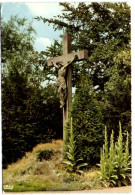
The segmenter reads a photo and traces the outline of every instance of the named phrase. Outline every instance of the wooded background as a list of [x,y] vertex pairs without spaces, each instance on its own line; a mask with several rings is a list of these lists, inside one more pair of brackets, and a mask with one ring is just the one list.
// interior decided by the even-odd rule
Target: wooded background
[[[90,164],[99,162],[100,148],[103,142],[104,128],[106,124],[109,137],[113,128],[115,137],[117,139],[120,120],[122,124],[123,134],[128,130],[131,140],[131,53],[130,49],[131,45],[130,7],[125,3],[90,3],[89,5],[84,3],[79,3],[77,7],[69,3],[59,3],[63,8],[61,15],[51,19],[36,17],[35,19],[44,21],[44,23],[53,24],[55,30],[63,30],[64,33],[69,32],[73,34],[72,51],[76,51],[85,49],[88,51],[89,57],[87,61],[73,63],[73,85],[76,89],[73,99],[73,105],[69,114],[73,116],[73,127],[80,154]],[[55,82],[57,75],[57,69],[53,68],[47,67],[46,62],[48,58],[61,55],[62,49],[62,43],[55,40],[53,44],[44,51],[40,52],[35,51],[33,47],[35,32],[30,21],[25,19],[21,19],[16,16],[5,22],[2,18],[1,27],[2,65],[2,138],[3,160],[3,168],[6,168],[8,164],[14,162],[25,154],[26,151],[30,151],[36,144],[49,142],[53,139],[62,139],[62,110],[60,109],[59,96]]]

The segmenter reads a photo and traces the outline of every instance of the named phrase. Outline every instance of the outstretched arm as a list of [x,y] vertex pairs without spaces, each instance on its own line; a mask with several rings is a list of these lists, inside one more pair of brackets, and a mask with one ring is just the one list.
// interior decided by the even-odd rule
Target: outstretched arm
[[77,57],[79,56],[75,55],[74,59],[66,64],[66,65],[62,67],[64,69],[71,64],[73,64],[71,63],[75,61],[79,58]]

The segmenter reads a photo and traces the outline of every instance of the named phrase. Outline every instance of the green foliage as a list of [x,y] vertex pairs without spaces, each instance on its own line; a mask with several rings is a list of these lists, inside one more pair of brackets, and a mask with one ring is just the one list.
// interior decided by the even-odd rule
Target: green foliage
[[129,185],[131,181],[130,182],[131,174],[131,160],[130,162],[131,156],[129,155],[128,136],[128,131],[127,134],[126,145],[123,141],[122,131],[121,127],[121,123],[119,123],[119,136],[117,141],[114,145],[114,134],[113,130],[111,135],[110,142],[110,147],[108,148],[107,134],[107,130],[105,130],[105,144],[104,144],[102,149],[101,150],[100,165],[99,163],[100,169],[100,173],[99,171],[100,179],[107,183],[104,185],[115,186]]
[[[72,33],[72,51],[76,51],[86,49],[88,52],[89,56],[88,60],[81,62],[77,62],[73,64],[73,74],[72,85],[78,88],[80,86],[82,74],[83,75],[91,74],[91,78],[93,82],[93,89],[96,93],[97,100],[99,101],[103,118],[103,123],[107,126],[109,130],[118,128],[118,123],[119,119],[122,123],[124,132],[127,128],[129,132],[129,142],[131,139],[131,84],[131,61],[130,57],[131,37],[130,38],[131,25],[130,8],[128,4],[126,3],[95,2],[87,4],[85,2],[81,2],[77,4],[73,3],[63,3],[63,2],[59,4],[63,9],[61,14],[53,18],[49,19],[41,17],[37,17],[37,20],[42,20],[44,23],[53,24],[54,30],[64,30],[65,33],[68,32]],[[60,44],[56,48],[56,42],[54,42],[54,49],[52,45],[50,48],[50,52],[44,55],[51,56],[52,54],[59,55]],[[53,67],[49,73],[56,76],[57,72]],[[114,131],[115,135],[118,133]]]
[[[50,142],[53,138],[62,138],[62,122],[59,118],[61,117],[61,111],[59,107],[59,101],[58,94],[56,99],[56,91],[57,91],[56,87],[49,85],[43,90],[35,88],[35,90],[31,88],[26,89],[26,93],[23,86],[18,83],[5,82],[6,86],[2,88],[3,92],[3,107],[2,111],[3,119],[3,164],[4,166],[9,163],[14,161],[24,155],[25,152],[31,150],[33,146],[39,143],[43,143]],[[16,88],[13,88],[13,84],[15,84]],[[21,93],[21,85],[23,88]],[[26,99],[24,99],[24,95],[26,95]],[[18,93],[14,90],[18,90]],[[53,109],[53,114],[52,112]],[[61,132],[60,130],[61,127]]]
[[20,181],[22,182],[17,182],[13,184],[13,188],[12,190],[8,189],[5,189],[3,188],[4,193],[5,192],[23,192],[28,191],[26,192],[31,191],[47,191],[48,189],[48,187],[47,187],[49,183],[48,183],[44,185],[39,183],[40,182],[36,183],[35,181],[31,182]]
[[42,20],[44,23],[53,24],[54,30],[64,30],[64,32],[68,32],[72,33],[73,37],[73,48],[72,46],[73,51],[77,51],[83,49],[87,49],[90,57],[87,62],[83,63],[77,64],[73,66],[73,75],[74,73],[73,81],[73,85],[77,86],[78,82],[81,78],[80,79],[80,74],[89,71],[92,75],[93,84],[98,86],[98,90],[104,90],[104,83],[108,80],[109,76],[108,71],[114,64],[112,60],[115,56],[117,52],[122,48],[123,49],[129,46],[130,42],[130,7],[125,3],[102,3],[104,2],[99,3],[95,2],[87,4],[85,2],[81,2],[77,5],[73,3],[63,3],[59,3],[62,8],[62,13],[54,18],[49,19],[41,17],[36,17],[37,20]]
[[13,162],[20,158],[24,155],[26,151],[30,151],[36,144],[40,143],[49,142],[55,138],[62,138],[62,119],[62,115],[61,111],[59,107],[59,99],[57,89],[55,85],[47,83],[45,88],[42,81],[45,81],[43,70],[43,62],[41,59],[43,55],[33,50],[34,30],[31,23],[30,23],[25,19],[20,19],[15,16],[6,22],[2,19],[2,33],[1,31],[2,39],[2,130],[3,158],[3,167],[6,168],[8,164]]
[[[105,92],[104,92],[102,100],[100,104],[101,106],[102,113],[104,113],[104,122],[106,126],[110,129],[114,129],[118,128],[118,123],[119,119],[122,122],[123,126],[123,132],[127,133],[126,132],[128,128],[129,136],[129,140],[131,143],[131,52],[128,48],[128,50],[124,50],[118,53],[113,60],[114,60],[115,65],[110,69],[111,75],[109,80],[105,85]],[[116,131],[115,133],[116,137],[118,134]]]
[[[76,143],[78,144],[77,148],[80,152],[80,157],[84,155],[87,162],[94,163],[98,161],[99,157],[99,149],[102,143],[102,115],[105,125],[112,129],[117,129],[118,124],[118,120],[122,121],[124,132],[127,128],[129,132],[129,144],[131,139],[131,80],[130,71],[131,67],[130,62],[130,7],[125,3],[95,3],[86,4],[81,2],[76,6],[72,3],[59,3],[63,8],[62,14],[52,19],[38,17],[36,18],[53,25],[55,30],[63,29],[66,32],[72,32],[73,38],[72,51],[87,49],[90,57],[87,61],[79,62],[73,64],[73,86],[77,87],[77,93],[75,98],[73,118],[75,125],[73,123]],[[56,81],[57,71],[54,67],[46,67],[46,58],[61,55],[61,45],[57,40],[44,52],[39,53],[33,50],[34,36],[34,30],[32,27],[32,23],[28,23],[26,19],[20,19],[16,17],[12,17],[7,23],[2,20],[2,31],[1,29],[2,38],[1,42],[2,48],[2,107],[3,141],[3,159],[4,164],[12,162],[23,155],[24,151],[30,150],[34,144],[52,140],[52,134],[54,138],[62,138],[62,113],[59,108],[59,101],[57,91],[55,86],[49,85],[51,80]],[[90,94],[83,88],[81,80],[83,75],[90,74],[93,84],[91,85]],[[44,89],[44,81],[48,82],[48,86]],[[113,133],[117,136],[117,131]]]
[[37,160],[41,161],[44,160],[50,160],[52,155],[53,155],[53,150],[48,150],[50,149],[46,150],[41,150],[37,151]]
[[67,153],[66,151],[66,156],[67,160],[63,160],[63,163],[67,165],[68,165],[69,169],[70,172],[73,173],[71,172],[76,173],[81,173],[84,171],[80,170],[83,167],[87,166],[87,163],[82,163],[80,162],[84,160],[82,159],[78,159],[77,156],[77,152],[76,141],[74,139],[73,127],[72,122],[72,116],[71,118],[70,133],[69,144],[67,145],[68,149]]
[[33,44],[34,46],[35,35],[35,31],[32,26],[32,22],[28,22],[26,18],[21,19],[16,16],[11,17],[6,23],[2,18],[1,25],[2,29],[1,30],[1,37],[2,57],[2,76],[5,77],[10,73],[13,75],[15,70],[17,70],[23,77],[27,79],[27,80],[32,86],[36,86],[41,84],[41,82],[45,81],[43,70],[44,66],[44,62],[43,58],[44,58],[43,54],[36,51],[34,49]]
[[[52,45],[51,43],[51,46],[46,48],[46,50],[41,52],[43,56],[44,59],[49,58],[50,58],[62,55],[62,46],[56,39]],[[54,68],[53,66],[49,67],[48,68],[47,63],[43,62],[44,64],[44,76],[46,80],[56,82],[56,78],[58,74],[58,69]]]
[[[54,30],[64,30],[65,33],[68,32],[72,33],[72,51],[76,51],[85,49],[88,51],[89,57],[87,61],[73,63],[73,74],[72,85],[78,88],[80,86],[82,74],[83,75],[91,74],[91,78],[93,82],[93,89],[96,93],[96,96],[100,104],[102,114],[104,119],[104,123],[108,128],[109,130],[118,128],[118,123],[119,119],[122,123],[124,132],[127,128],[129,132],[129,142],[131,139],[131,84],[131,63],[130,54],[131,40],[130,33],[131,29],[130,8],[127,3],[113,3],[107,2],[103,3],[95,2],[87,4],[85,2],[81,2],[77,4],[73,3],[63,3],[63,2],[59,4],[63,9],[61,14],[53,18],[49,19],[41,17],[37,17],[38,20],[42,20],[44,23],[53,24]],[[57,48],[56,46],[56,42],[54,42],[54,49],[51,45],[49,53],[44,54],[50,56],[53,54],[60,55],[59,48],[60,50],[60,44],[57,43]],[[57,72],[55,68],[50,70],[50,74],[51,74],[56,76]]]
[[[65,164],[62,163],[62,155],[63,141],[61,140],[53,140],[53,142],[51,143],[39,144],[37,146],[33,148],[32,152],[28,152],[23,158],[16,162],[9,165],[7,169],[3,171],[3,191],[13,191],[11,192],[20,191],[45,191],[43,190],[50,191],[71,191],[88,190],[96,188],[102,188],[101,183],[98,178],[97,175],[97,171],[94,166],[92,169],[85,169],[83,170],[83,174],[72,173],[72,174],[66,171]],[[44,160],[39,162],[38,160],[37,162],[37,151],[41,151],[42,150],[53,150],[54,153],[49,161]],[[14,186],[12,190],[6,188],[10,187]],[[18,180],[19,177],[19,182]]]
[[60,109],[59,96],[57,89],[58,88],[54,85],[56,84],[49,84],[48,86],[47,84],[43,91],[42,89],[43,102],[42,102],[44,106],[42,111],[43,115],[44,118],[40,120],[44,127],[45,128],[49,131],[52,129],[52,133],[53,137],[51,138],[60,139],[63,137],[62,119],[62,110]]
[[[85,76],[85,79],[83,76],[79,87],[76,92],[72,106],[70,115],[73,117],[73,126],[75,139],[78,153],[77,156],[78,158],[82,158],[88,163],[92,165],[93,164],[97,163],[100,157],[99,155],[100,153],[100,147],[102,146],[103,140],[103,130],[102,115],[100,111],[98,103],[96,99],[96,94],[93,92],[92,85],[91,81],[89,77]],[[68,135],[67,136],[67,143],[68,141]],[[68,133],[68,127],[66,131]]]

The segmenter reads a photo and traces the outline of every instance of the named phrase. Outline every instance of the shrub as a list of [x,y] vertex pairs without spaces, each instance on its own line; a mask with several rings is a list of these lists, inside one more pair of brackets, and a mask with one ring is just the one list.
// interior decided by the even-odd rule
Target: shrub
[[[103,131],[102,114],[101,114],[95,92],[94,91],[93,93],[91,80],[88,78],[82,78],[82,82],[76,92],[75,96],[70,113],[70,114],[73,119],[73,123],[74,135],[76,143],[78,153],[77,154],[77,158],[83,158],[85,162],[86,162],[93,165],[99,162],[100,156],[100,149],[103,143]],[[67,127],[66,132],[70,132],[68,130],[68,124]]]
[[130,162],[131,157],[129,154],[128,134],[128,131],[127,134],[126,144],[123,143],[123,138],[122,134],[121,123],[119,123],[119,128],[120,128],[119,132],[119,136],[117,141],[114,145],[114,134],[112,130],[112,132],[110,140],[110,147],[108,147],[107,132],[106,128],[105,131],[105,144],[104,144],[102,149],[101,150],[100,165],[99,163],[100,168],[99,175],[100,175],[100,179],[104,181],[106,184],[104,185],[115,186],[119,186],[126,185],[130,184],[131,172],[131,160]]
[[40,150],[38,151],[37,152],[37,160],[41,161],[44,160],[50,160],[52,155],[53,155],[53,150]]

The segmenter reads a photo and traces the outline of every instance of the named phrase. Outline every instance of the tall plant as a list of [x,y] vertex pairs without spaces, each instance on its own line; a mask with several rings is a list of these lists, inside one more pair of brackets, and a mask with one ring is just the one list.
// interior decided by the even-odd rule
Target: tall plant
[[108,148],[107,135],[107,131],[105,128],[105,145],[104,143],[102,150],[101,148],[101,152],[100,165],[99,163],[100,168],[99,175],[100,175],[100,179],[106,182],[107,185],[112,186],[118,186],[127,185],[130,183],[131,173],[131,164],[129,151],[128,140],[128,133],[127,131],[127,136],[126,145],[124,145],[123,140],[121,125],[120,121],[119,123],[119,136],[117,141],[114,145],[114,134],[113,130],[111,136],[110,141],[110,145]]
[[77,150],[76,141],[74,139],[73,129],[72,120],[72,116],[71,118],[70,129],[70,133],[69,144],[67,145],[68,151],[66,153],[66,158],[68,159],[64,160],[63,159],[63,163],[67,165],[68,165],[68,169],[72,174],[72,172],[75,173],[82,173],[82,170],[79,170],[83,167],[87,166],[87,163],[82,163],[83,159],[78,159],[77,156]]

